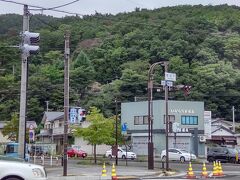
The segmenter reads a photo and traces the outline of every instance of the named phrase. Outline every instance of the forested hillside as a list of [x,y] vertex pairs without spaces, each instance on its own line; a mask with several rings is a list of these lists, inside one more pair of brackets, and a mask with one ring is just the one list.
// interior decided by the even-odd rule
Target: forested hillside
[[[71,57],[70,80],[70,106],[81,106],[87,109],[91,106],[96,106],[102,110],[106,116],[110,116],[114,113],[115,103],[115,98],[122,102],[138,100],[147,100],[147,75],[150,64],[157,62],[164,58],[170,61],[169,72],[174,72],[178,75],[175,85],[183,84],[192,86],[190,95],[186,97],[181,89],[170,93],[170,99],[181,100],[204,101],[206,110],[211,110],[214,117],[222,117],[230,120],[232,105],[236,108],[236,119],[240,119],[240,12],[240,8],[233,6],[185,6],[169,7],[152,10],[137,9],[131,13],[123,13],[115,16],[98,14],[93,16],[56,18],[42,15],[35,15],[30,18],[30,30],[41,33],[40,54],[29,59],[29,69],[27,111],[27,120],[35,120],[39,123],[46,108],[46,101],[49,101],[49,109],[53,111],[63,110],[63,67],[64,31],[69,28],[71,32]],[[10,120],[12,112],[19,112],[21,62],[20,57],[20,51],[16,48],[10,48],[11,45],[18,45],[20,41],[19,33],[22,27],[22,17],[18,15],[0,15],[0,121]],[[155,85],[158,86],[163,76],[163,72],[160,68],[155,70]],[[153,99],[163,99],[164,93],[155,91]]]

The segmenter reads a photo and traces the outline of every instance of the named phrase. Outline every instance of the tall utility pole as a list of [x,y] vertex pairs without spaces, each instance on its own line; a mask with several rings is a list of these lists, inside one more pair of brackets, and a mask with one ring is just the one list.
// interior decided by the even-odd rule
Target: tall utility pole
[[[168,108],[168,86],[166,80],[165,82],[165,110],[166,110],[165,114],[166,130],[166,171],[170,170],[169,169],[169,159],[168,144],[168,137],[169,127],[169,123]],[[166,63],[165,68],[165,73],[169,72],[168,71],[168,66]]]
[[[26,126],[25,128],[26,122],[26,98],[27,84],[27,80],[28,62],[28,57],[23,51],[21,57],[22,62],[21,69],[22,69],[21,74],[21,85],[20,104],[20,110],[19,125],[19,129],[18,144],[19,142],[18,150],[18,154],[20,158],[25,158],[25,138]],[[24,5],[23,24],[23,32],[28,31],[29,31],[29,15],[28,6],[26,5]],[[23,44],[25,42],[22,42],[22,46]]]
[[67,155],[68,137],[68,131],[69,107],[69,68],[70,50],[69,43],[70,35],[69,31],[66,31],[65,34],[65,46],[64,63],[64,139],[63,137],[64,143],[64,149],[63,166],[63,176],[67,176]]
[[115,127],[115,144],[116,148],[115,146],[116,150],[116,154],[115,159],[116,157],[115,162],[117,166],[118,164],[118,109],[117,102],[117,98],[115,98],[115,115],[116,113],[115,124],[116,124]]

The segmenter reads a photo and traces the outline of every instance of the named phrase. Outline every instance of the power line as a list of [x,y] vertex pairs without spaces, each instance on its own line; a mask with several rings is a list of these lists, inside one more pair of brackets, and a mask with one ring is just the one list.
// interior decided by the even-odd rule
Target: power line
[[61,5],[50,8],[46,9],[48,10],[51,10],[62,7],[72,4],[79,1],[80,0],[74,0],[74,1]]
[[28,5],[30,7],[38,8],[40,10],[48,10],[57,12],[69,14],[74,15],[85,16],[83,14],[75,13],[70,12],[62,10],[51,9],[40,6],[32,5],[24,3],[20,3],[15,1],[9,0],[0,0],[0,1],[5,2],[16,4],[21,5]]
[[61,7],[65,7],[66,6],[74,3],[80,1],[78,0],[74,0],[74,1],[61,5],[49,8],[35,9],[28,9],[31,10],[53,10]]
[[[40,6],[33,5],[21,3],[10,0],[0,0],[0,1],[12,3],[22,5],[28,5],[30,7],[39,8],[36,10],[46,10],[53,11],[57,12],[64,13],[72,15],[77,15],[82,17],[86,15],[83,14],[70,12],[68,11],[52,9],[53,8],[47,8]],[[162,25],[152,24],[147,23],[133,22],[120,20],[117,22],[122,23],[124,23],[132,25],[141,25],[154,27],[158,27],[164,29],[168,29],[163,27]],[[212,29],[206,30],[198,30],[184,29],[176,28],[172,28],[172,30],[177,30],[187,32],[195,32],[195,33],[199,32],[203,33],[207,33]],[[108,17],[101,16],[102,19],[113,21],[117,21],[114,19],[112,19]],[[76,0],[69,3],[74,3],[78,1]],[[55,8],[57,7],[52,7]],[[69,4],[68,2],[67,4]],[[63,6],[62,4],[61,6]]]

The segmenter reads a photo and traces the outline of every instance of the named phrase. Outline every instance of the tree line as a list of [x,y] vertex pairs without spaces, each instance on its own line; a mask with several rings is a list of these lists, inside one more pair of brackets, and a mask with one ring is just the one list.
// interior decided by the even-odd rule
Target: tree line
[[[168,7],[150,10],[136,8],[135,12],[127,13],[121,13],[114,16],[109,14],[97,14],[89,16],[57,18],[41,15],[32,15],[30,23],[31,31],[39,32],[41,36],[40,48],[41,52],[36,56],[29,58],[29,70],[27,102],[27,120],[34,120],[39,124],[46,109],[46,101],[49,101],[49,110],[54,111],[63,111],[64,31],[68,28],[71,32],[70,94],[70,106],[83,106],[86,110],[94,106],[101,110],[105,117],[113,117],[115,108],[115,98],[120,102],[134,101],[134,99],[147,100],[147,76],[150,65],[164,58],[170,61],[169,71],[177,74],[175,85],[188,85],[192,86],[190,95],[185,96],[182,90],[170,92],[170,99],[175,100],[204,101],[206,110],[211,110],[214,117],[221,117],[230,120],[232,105],[237,109],[235,113],[237,121],[240,117],[240,88],[240,55],[239,51],[240,45],[240,14],[239,7],[226,5],[216,6],[184,6]],[[20,41],[19,33],[21,29],[22,17],[14,14],[0,15],[0,121],[7,121],[11,119],[11,114],[19,111],[19,107],[21,71],[20,50],[8,47],[12,45],[18,45]],[[163,77],[163,69],[159,67],[155,71],[154,84],[158,87]],[[164,93],[154,91],[154,99],[163,99]]]

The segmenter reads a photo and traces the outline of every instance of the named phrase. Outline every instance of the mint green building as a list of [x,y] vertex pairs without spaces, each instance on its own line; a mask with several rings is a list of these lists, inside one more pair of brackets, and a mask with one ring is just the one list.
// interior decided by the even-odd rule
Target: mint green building
[[[205,148],[204,125],[204,102],[188,101],[168,101],[169,129],[169,136],[168,140],[169,144],[169,148],[175,148],[184,149],[201,157],[205,157]],[[131,136],[132,145],[133,151],[140,155],[148,155],[148,101],[143,101],[141,102],[130,102],[121,104],[121,124],[127,124],[127,134]],[[165,121],[165,100],[154,100],[153,103],[153,134],[154,152],[155,156],[160,155],[162,150],[166,149],[166,137],[165,130],[166,126]]]

